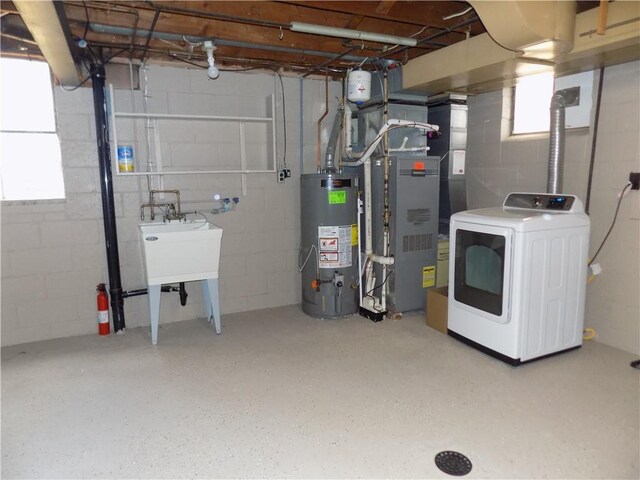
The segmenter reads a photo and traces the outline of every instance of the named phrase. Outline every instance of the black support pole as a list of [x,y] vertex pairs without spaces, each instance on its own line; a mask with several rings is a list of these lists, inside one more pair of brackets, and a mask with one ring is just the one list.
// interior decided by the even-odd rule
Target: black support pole
[[91,75],[93,86],[93,91],[96,131],[101,188],[102,207],[109,280],[109,291],[111,302],[113,324],[115,333],[124,330],[125,325],[123,291],[122,290],[119,260],[116,220],[114,201],[109,142],[107,123],[107,111],[105,97],[105,70],[103,65],[91,64]]

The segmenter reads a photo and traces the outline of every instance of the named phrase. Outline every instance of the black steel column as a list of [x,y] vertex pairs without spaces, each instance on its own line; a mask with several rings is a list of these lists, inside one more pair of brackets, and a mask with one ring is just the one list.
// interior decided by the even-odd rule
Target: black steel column
[[92,64],[91,68],[98,154],[101,185],[102,207],[109,280],[109,290],[114,331],[119,332],[125,328],[124,305],[120,271],[115,210],[114,201],[109,142],[107,123],[107,113],[105,97],[105,70],[103,65]]

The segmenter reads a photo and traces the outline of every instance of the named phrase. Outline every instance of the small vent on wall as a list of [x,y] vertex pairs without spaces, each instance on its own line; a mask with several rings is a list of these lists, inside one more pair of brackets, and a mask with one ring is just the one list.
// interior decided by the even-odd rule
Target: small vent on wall
[[403,236],[403,252],[408,252],[430,250],[433,245],[433,234],[417,234],[415,235],[409,235]]
[[430,209],[407,209],[407,222],[416,225],[420,225],[430,220]]

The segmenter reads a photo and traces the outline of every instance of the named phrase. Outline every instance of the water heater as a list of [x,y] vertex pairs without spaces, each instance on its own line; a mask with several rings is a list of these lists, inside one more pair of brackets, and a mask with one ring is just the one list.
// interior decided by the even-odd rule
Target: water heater
[[328,172],[301,175],[301,242],[299,264],[301,270],[302,294],[302,311],[310,316],[326,318],[334,318],[355,314],[358,308],[358,228],[357,223],[358,207],[358,177],[351,173]]

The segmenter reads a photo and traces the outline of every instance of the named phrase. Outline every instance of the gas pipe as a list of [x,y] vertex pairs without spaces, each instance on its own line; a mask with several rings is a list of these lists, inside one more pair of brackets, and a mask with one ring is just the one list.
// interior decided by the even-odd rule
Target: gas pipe
[[98,313],[97,317],[99,330],[99,335],[106,335],[110,334],[109,311],[108,302],[108,298],[106,290],[106,286],[103,282],[97,285],[97,307]]

